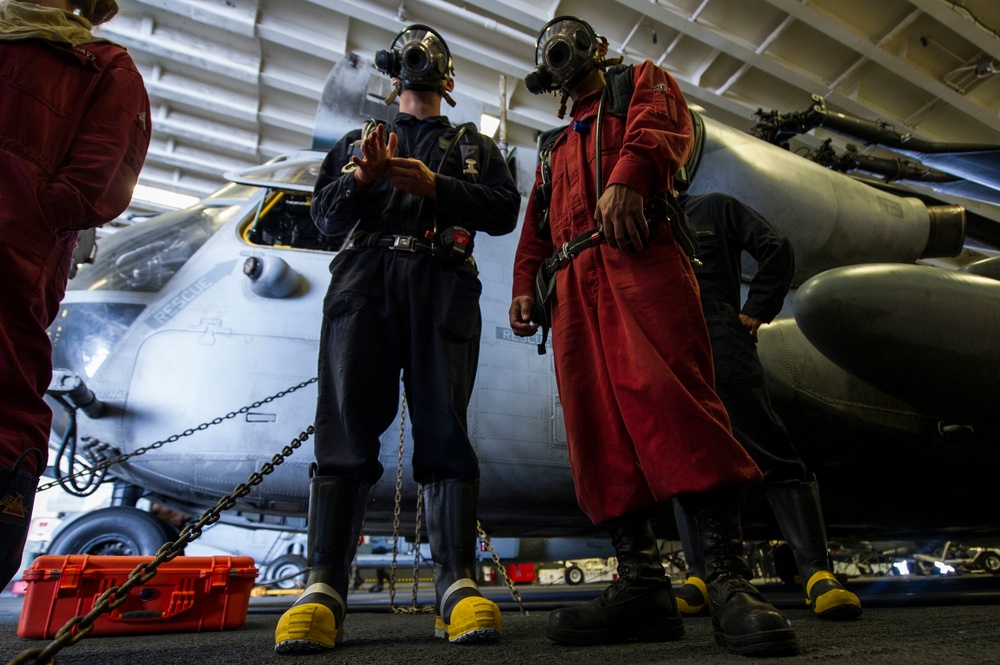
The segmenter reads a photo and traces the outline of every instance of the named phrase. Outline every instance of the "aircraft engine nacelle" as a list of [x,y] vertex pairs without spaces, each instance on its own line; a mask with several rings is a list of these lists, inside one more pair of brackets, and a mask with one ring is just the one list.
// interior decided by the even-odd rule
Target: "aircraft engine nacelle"
[[795,251],[794,286],[827,269],[861,263],[911,263],[920,258],[957,255],[962,249],[965,231],[964,209],[959,206],[929,207],[916,198],[900,197],[874,188],[708,118],[696,114],[695,121],[704,126],[689,169],[691,179],[690,194],[700,194],[721,191],[736,197],[756,210],[790,239]]

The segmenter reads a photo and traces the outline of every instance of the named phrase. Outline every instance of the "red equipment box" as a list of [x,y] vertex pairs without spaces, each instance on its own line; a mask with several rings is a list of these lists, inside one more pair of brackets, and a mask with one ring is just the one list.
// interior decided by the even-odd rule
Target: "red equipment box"
[[[242,626],[246,621],[250,592],[258,572],[251,557],[181,557],[159,564],[155,576],[147,582],[131,588],[124,603],[94,620],[92,635],[114,635],[138,633],[225,630]],[[38,557],[22,576],[27,586],[17,633],[21,638],[52,638],[72,618],[89,614],[99,597],[110,588],[122,586],[138,564],[154,560],[150,557],[68,555]]]

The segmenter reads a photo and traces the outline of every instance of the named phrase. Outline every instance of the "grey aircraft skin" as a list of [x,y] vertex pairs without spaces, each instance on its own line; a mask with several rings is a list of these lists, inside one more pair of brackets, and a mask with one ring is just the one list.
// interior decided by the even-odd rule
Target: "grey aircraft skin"
[[[794,285],[781,318],[760,331],[759,351],[777,410],[821,485],[830,533],[903,537],[947,530],[997,534],[994,501],[982,499],[1000,471],[1000,439],[994,407],[1000,372],[1000,281],[973,272],[999,252],[984,244],[965,249],[965,212],[959,205],[929,206],[919,198],[883,191],[696,113],[697,147],[688,166],[691,193],[726,192],[753,206],[792,241],[796,259]],[[315,146],[235,176],[235,182],[190,208],[157,216],[103,238],[93,265],[83,265],[69,285],[60,316],[50,329],[55,365],[64,381],[82,380],[104,407],[75,411],[72,421],[56,402],[52,444],[70,443],[62,459],[89,450],[108,459],[153,447],[110,468],[120,505],[81,519],[103,530],[149,530],[148,516],[132,506],[137,495],[194,516],[214,506],[312,423],[316,402],[315,383],[270,401],[264,399],[314,378],[322,307],[336,246],[319,234],[309,217],[310,198],[321,161],[332,141],[370,115],[389,113],[361,94],[370,71],[345,59],[331,74],[318,117]],[[538,355],[538,340],[513,337],[506,320],[518,232],[477,240],[475,254],[483,285],[481,359],[467,424],[481,463],[480,521],[490,535],[525,539],[602,534],[578,509],[567,457],[566,438],[550,354]],[[223,516],[221,521],[250,528],[303,529],[313,448],[310,439]],[[398,449],[402,440],[402,525],[414,524],[417,491],[408,468],[413,446],[408,426],[397,423],[382,436],[384,474],[371,493],[365,532],[392,533]],[[760,501],[750,501],[743,520],[748,537],[781,537]],[[478,109],[464,111],[460,100],[451,121],[478,118]]]

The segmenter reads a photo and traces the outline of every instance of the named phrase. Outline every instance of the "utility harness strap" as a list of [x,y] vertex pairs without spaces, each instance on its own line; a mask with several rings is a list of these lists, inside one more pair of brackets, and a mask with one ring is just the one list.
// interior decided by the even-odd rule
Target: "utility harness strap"
[[538,346],[538,351],[540,355],[545,353],[545,347],[551,322],[551,298],[555,291],[556,273],[571,262],[574,258],[585,250],[605,242],[604,233],[602,227],[597,227],[587,232],[579,235],[562,245],[560,249],[542,263],[536,275],[534,287],[534,307],[532,319],[540,325],[542,336]]

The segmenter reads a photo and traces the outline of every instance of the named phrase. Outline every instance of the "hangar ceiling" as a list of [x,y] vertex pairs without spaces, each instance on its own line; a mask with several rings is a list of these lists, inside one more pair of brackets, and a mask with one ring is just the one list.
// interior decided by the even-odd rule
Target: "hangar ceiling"
[[[366,64],[409,23],[426,23],[438,29],[449,44],[455,61],[457,94],[480,103],[487,112],[499,113],[501,75],[507,78],[507,142],[531,151],[537,132],[557,125],[556,98],[530,95],[523,87],[522,77],[533,68],[534,40],[539,29],[552,17],[568,14],[587,19],[628,62],[650,58],[669,70],[679,81],[688,101],[736,128],[750,130],[756,110],[806,111],[812,94],[822,95],[831,109],[882,121],[925,140],[1000,144],[1000,4],[994,0],[234,0],[118,0],[122,11],[99,33],[127,46],[144,76],[153,108],[153,138],[140,183],[200,197],[222,185],[224,172],[261,163],[280,154],[311,145],[316,110],[326,77],[335,63],[353,54]],[[839,146],[859,142],[837,137]]]

